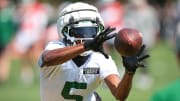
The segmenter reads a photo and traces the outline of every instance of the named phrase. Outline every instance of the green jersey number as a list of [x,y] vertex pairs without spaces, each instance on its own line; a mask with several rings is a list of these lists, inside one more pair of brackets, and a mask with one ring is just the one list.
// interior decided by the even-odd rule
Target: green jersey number
[[83,99],[84,98],[80,95],[70,95],[69,93],[71,89],[71,88],[80,89],[86,89],[87,88],[87,84],[85,83],[71,82],[69,82],[67,81],[64,86],[63,91],[62,89],[61,95],[66,99],[73,99],[77,101],[82,101]]

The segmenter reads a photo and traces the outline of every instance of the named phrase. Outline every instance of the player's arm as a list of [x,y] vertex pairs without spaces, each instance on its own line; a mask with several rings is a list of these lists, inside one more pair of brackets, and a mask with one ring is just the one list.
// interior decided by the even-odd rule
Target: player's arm
[[131,87],[133,78],[133,74],[128,74],[130,73],[125,72],[124,76],[123,76],[121,80],[119,76],[114,74],[110,75],[105,78],[105,81],[109,88],[110,88],[111,92],[115,98],[121,101],[124,101],[127,97],[129,94]]
[[149,57],[149,55],[143,55],[143,52],[145,48],[145,45],[143,45],[140,50],[137,54],[138,55],[127,57],[122,57],[123,61],[123,64],[125,68],[125,73],[122,78],[121,80],[118,75],[112,74],[106,77],[105,80],[106,83],[110,89],[112,93],[115,97],[117,99],[121,101],[124,101],[127,97],[129,94],[132,84],[133,76],[135,73],[137,68],[140,67],[145,67],[143,63],[141,62],[145,59]]
[[48,50],[44,51],[42,55],[42,59],[43,63],[42,62],[41,67],[46,66],[51,66],[61,64],[67,61],[68,60],[69,60],[84,52],[85,50],[84,46],[83,44],[79,44],[75,46],[70,46],[62,48],[60,48],[52,50]]
[[116,34],[108,35],[109,34],[116,29],[114,28],[107,27],[109,28],[106,29],[97,36],[92,40],[85,41],[84,43],[79,44],[75,46],[69,46],[64,48],[54,49],[55,50],[50,50],[43,52],[42,57],[42,61],[43,61],[40,65],[42,66],[40,67],[47,66],[51,66],[61,64],[73,58],[86,51],[91,50],[95,51],[100,52],[107,58],[108,58],[108,56],[104,51],[102,46],[103,42],[114,37],[115,35]]

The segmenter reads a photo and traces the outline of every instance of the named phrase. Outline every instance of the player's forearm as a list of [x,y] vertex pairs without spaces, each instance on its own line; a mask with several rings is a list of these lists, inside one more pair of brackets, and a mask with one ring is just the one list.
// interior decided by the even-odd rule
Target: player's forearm
[[117,100],[124,101],[127,97],[129,94],[131,88],[133,76],[133,74],[129,74],[126,72],[121,80],[118,75],[112,74],[106,77],[105,80],[106,84],[107,84],[111,91],[111,92]]
[[120,100],[120,101],[124,101],[128,96],[131,88],[132,86],[133,74],[130,74],[126,72],[125,73],[123,77],[116,90],[116,95],[115,93],[116,98]]
[[69,60],[75,57],[85,51],[84,48],[83,44],[82,44],[75,46],[71,46],[63,48],[55,49],[56,50],[45,51],[42,56],[43,64],[42,66],[49,66],[61,64],[67,61],[68,60]]

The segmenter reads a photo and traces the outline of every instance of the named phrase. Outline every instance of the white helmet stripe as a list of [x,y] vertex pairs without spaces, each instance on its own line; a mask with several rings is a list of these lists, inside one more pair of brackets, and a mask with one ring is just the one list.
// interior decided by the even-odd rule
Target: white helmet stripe
[[83,9],[79,10],[76,10],[68,12],[67,12],[60,16],[63,16],[70,13],[82,11],[91,11],[98,12],[96,10],[90,9]]

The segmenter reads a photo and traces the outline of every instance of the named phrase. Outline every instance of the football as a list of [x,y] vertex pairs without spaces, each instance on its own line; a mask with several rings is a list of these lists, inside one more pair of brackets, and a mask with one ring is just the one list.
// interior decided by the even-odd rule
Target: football
[[142,44],[142,33],[135,29],[129,28],[124,28],[119,31],[117,33],[114,40],[114,44],[115,48],[120,55],[123,56],[131,56],[135,55],[140,48],[141,48]]

